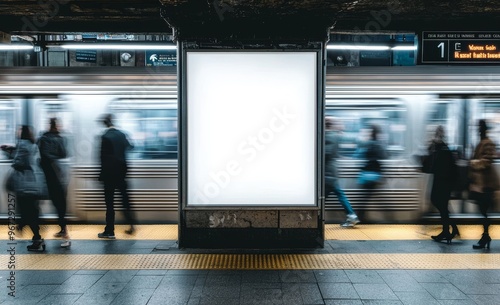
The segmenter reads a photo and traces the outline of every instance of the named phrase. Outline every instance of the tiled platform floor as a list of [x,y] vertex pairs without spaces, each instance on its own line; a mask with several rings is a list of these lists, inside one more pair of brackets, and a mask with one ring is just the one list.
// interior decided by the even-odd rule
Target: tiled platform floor
[[[93,237],[75,239],[71,250],[60,249],[58,239],[47,240],[47,253],[28,253],[25,248],[29,241],[24,239],[16,240],[16,253],[13,258],[16,269],[7,269],[11,260],[6,239],[0,241],[0,260],[4,261],[0,266],[0,304],[170,304],[346,304],[421,304],[425,305],[442,304],[500,304],[500,241],[493,226],[493,239],[490,250],[472,250],[473,237],[479,229],[474,226],[461,226],[462,239],[449,245],[432,241],[428,235],[436,233],[436,226],[415,226],[412,231],[405,226],[365,226],[351,230],[331,227],[336,233],[335,239],[329,239],[323,249],[265,250],[222,250],[178,249],[174,239],[138,239],[139,233],[132,239],[98,240]],[[254,270],[235,264],[239,257],[241,262],[268,260],[276,260],[277,264]],[[408,232],[395,238],[380,239],[373,237],[387,235],[391,231]],[[12,284],[16,297],[9,296],[10,271],[15,271]],[[181,265],[198,256],[199,265]],[[160,265],[175,258],[178,265]],[[341,239],[343,234],[353,236],[358,237]],[[60,270],[40,270],[51,267]],[[146,232],[147,228],[141,226],[140,231]]]

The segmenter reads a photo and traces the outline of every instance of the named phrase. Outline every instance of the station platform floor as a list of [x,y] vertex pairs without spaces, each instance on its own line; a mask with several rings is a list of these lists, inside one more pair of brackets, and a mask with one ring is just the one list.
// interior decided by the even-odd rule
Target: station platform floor
[[52,237],[59,228],[55,225],[44,225],[41,232],[46,242],[46,251],[42,253],[27,252],[31,237],[29,229],[25,228],[22,235],[10,240],[7,226],[0,227],[0,304],[131,304],[135,305],[178,304],[196,305],[209,304],[341,304],[345,305],[448,304],[500,304],[500,226],[494,225],[490,227],[491,249],[473,250],[472,246],[479,239],[483,227],[476,225],[459,225],[461,236],[450,245],[433,241],[430,237],[441,231],[438,225],[359,225],[354,228],[341,228],[337,223],[325,227],[326,240],[324,248],[308,249],[219,249],[179,249],[177,245],[177,225],[140,225],[133,236],[125,235],[126,226],[116,226],[116,240],[97,239],[97,233],[102,231],[104,225],[69,225],[73,245],[68,249],[59,248],[60,240]]

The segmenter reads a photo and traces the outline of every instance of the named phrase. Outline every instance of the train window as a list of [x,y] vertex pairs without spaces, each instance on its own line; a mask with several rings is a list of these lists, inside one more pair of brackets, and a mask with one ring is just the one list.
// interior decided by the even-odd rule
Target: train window
[[[0,145],[9,145],[14,146],[16,142],[16,130],[19,123],[18,120],[19,108],[17,103],[13,101],[0,101]],[[7,156],[3,154],[0,154],[0,160],[7,159]]]
[[125,131],[134,145],[134,148],[128,156],[133,159],[177,159],[178,135],[177,128],[177,116],[176,101],[156,100],[122,100],[111,103],[110,107],[116,115],[117,119],[117,125]]
[[370,125],[375,124],[381,128],[381,134],[379,138],[387,149],[388,154],[391,159],[400,157],[405,153],[406,125],[406,109],[403,105],[395,103],[393,104],[368,103],[346,102],[328,101],[325,113],[327,117],[332,117],[341,122],[343,126],[343,136],[339,148],[339,156],[355,158],[363,142],[369,140]]
[[450,148],[459,149],[459,125],[462,121],[461,119],[462,115],[460,103],[456,101],[439,101],[431,103],[426,117],[427,121],[426,131],[427,133],[427,140],[431,140],[437,127],[440,125],[445,128],[446,140]]
[[477,125],[477,121],[480,119],[486,119],[488,123],[488,136],[497,146],[497,152],[500,152],[500,100],[489,100],[487,101],[481,101],[476,105],[478,105],[477,114],[476,113],[477,118],[475,118],[470,127],[470,131],[472,143],[476,143],[480,141],[479,140]]
[[73,143],[74,143],[73,138],[73,112],[70,110],[67,102],[63,100],[34,100],[35,104],[35,111],[37,115],[35,118],[35,128],[38,135],[39,136],[48,131],[50,119],[55,117],[58,121],[58,128],[66,142],[66,147],[68,156],[74,156]]

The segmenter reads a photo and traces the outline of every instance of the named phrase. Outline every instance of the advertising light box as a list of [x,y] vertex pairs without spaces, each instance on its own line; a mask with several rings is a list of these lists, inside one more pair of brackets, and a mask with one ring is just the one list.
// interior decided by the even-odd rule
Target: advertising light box
[[186,93],[185,105],[187,116],[187,206],[316,206],[316,202],[317,90],[317,52],[307,52],[196,51],[186,51],[185,87]]

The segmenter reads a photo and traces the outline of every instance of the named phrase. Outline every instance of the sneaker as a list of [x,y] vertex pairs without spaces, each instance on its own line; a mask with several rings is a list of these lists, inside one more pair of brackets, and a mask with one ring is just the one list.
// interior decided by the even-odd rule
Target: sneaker
[[132,225],[130,228],[131,229],[125,230],[125,233],[129,235],[133,235],[135,233],[135,229]]
[[110,233],[104,232],[102,233],[98,233],[98,238],[116,239],[114,238],[116,238],[114,234],[115,233]]
[[61,238],[67,235],[67,232],[64,230],[62,230],[54,234],[54,237],[59,238]]
[[41,252],[45,251],[46,247],[43,239],[32,239],[32,244],[27,246],[27,249],[28,251]]
[[347,218],[345,222],[340,224],[340,226],[345,227],[353,227],[360,222],[358,216],[354,214],[350,214],[346,216],[348,217]]
[[61,248],[70,248],[71,246],[71,241],[69,240],[65,240],[61,243],[60,247],[61,245]]

